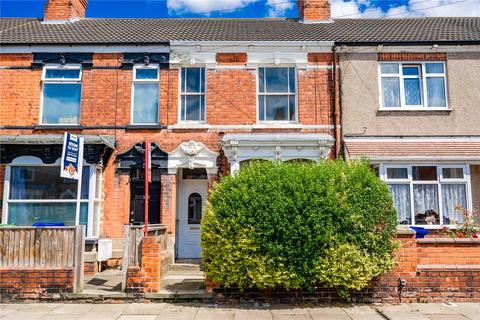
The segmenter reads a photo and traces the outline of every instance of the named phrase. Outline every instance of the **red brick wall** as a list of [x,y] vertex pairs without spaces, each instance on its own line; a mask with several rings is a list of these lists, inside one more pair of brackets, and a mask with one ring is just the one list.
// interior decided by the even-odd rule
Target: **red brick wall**
[[299,15],[305,20],[314,20],[312,21],[321,20],[327,20],[331,18],[331,9],[329,0],[297,0],[297,6],[299,10]]
[[[119,238],[123,237],[123,224],[129,223],[130,201],[130,188],[128,175],[119,175],[115,172],[118,165],[116,156],[148,138],[159,145],[166,153],[174,150],[183,141],[196,140],[202,142],[211,150],[216,152],[220,151],[219,143],[224,131],[203,129],[171,129],[127,130],[122,128],[112,129],[95,129],[90,126],[125,126],[130,124],[132,83],[132,70],[119,69],[122,55],[110,53],[95,53],[93,57],[93,69],[83,69],[81,113],[80,123],[87,128],[80,130],[69,130],[75,133],[86,134],[102,134],[115,135],[117,142],[116,149],[108,163],[104,165],[104,177],[100,236]],[[61,134],[65,130],[43,129],[33,129],[34,125],[39,124],[40,102],[42,87],[41,76],[42,70],[29,70],[33,58],[31,54],[0,54],[0,66],[21,67],[26,69],[0,69],[0,126],[33,126],[29,129],[2,129],[2,134]],[[239,68],[237,61],[243,61],[245,54],[219,55],[223,65],[228,65],[228,61],[234,59],[235,68],[207,69],[207,123],[214,125],[252,125],[256,123],[256,69]],[[299,123],[309,125],[332,125],[332,74],[331,70],[322,67],[318,69],[298,70],[298,95]],[[175,69],[160,69],[160,124],[165,125],[173,125],[178,123],[178,107],[179,71]],[[225,132],[316,132],[334,134],[332,129],[280,129],[230,129]],[[328,64],[331,54],[310,54],[309,59],[311,66]],[[169,209],[163,207],[162,216],[170,215],[171,229],[174,229],[175,210],[174,199]],[[221,163],[223,173],[228,172],[228,163],[223,157]],[[0,182],[3,188],[3,177]]]
[[141,266],[129,266],[127,270],[127,293],[133,294],[137,297],[141,297],[145,292],[158,292],[160,288],[160,283],[161,275],[165,273],[168,270],[169,256],[165,249],[166,249],[166,239],[164,235],[162,238],[154,237],[147,237],[142,240],[141,249]]
[[44,19],[47,20],[66,20],[72,18],[78,18],[85,17],[85,12],[88,0],[48,0],[45,6]]
[[0,301],[6,301],[12,299],[27,299],[50,298],[61,298],[64,294],[73,292],[73,288],[74,278],[73,269],[69,268],[51,268],[47,269],[0,269]]
[[440,53],[442,52],[434,53],[426,53],[418,52],[420,53],[410,52],[387,52],[383,53],[378,53],[378,60],[381,61],[446,61],[446,53]]

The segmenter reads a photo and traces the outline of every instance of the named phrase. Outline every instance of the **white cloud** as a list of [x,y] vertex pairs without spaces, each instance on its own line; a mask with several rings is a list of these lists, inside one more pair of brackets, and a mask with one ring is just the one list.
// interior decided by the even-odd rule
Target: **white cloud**
[[480,0],[411,0],[405,5],[393,6],[386,12],[369,0],[331,0],[332,12],[332,16],[338,18],[368,18],[391,17],[414,17],[437,16],[480,16]]
[[295,2],[286,2],[286,0],[267,0],[267,4],[269,7],[268,12],[268,16],[271,17],[279,17],[284,16],[286,11],[291,9],[295,6]]
[[244,7],[260,0],[167,0],[167,6],[169,13],[183,13],[187,12],[199,14],[205,14],[207,15],[213,12],[220,11],[233,11]]

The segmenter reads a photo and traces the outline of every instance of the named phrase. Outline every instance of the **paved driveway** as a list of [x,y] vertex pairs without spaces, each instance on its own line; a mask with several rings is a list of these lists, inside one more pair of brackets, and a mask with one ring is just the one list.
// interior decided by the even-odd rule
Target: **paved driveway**
[[278,320],[369,320],[469,320],[480,319],[480,303],[420,304],[380,305],[362,305],[346,307],[306,307],[302,308],[279,305],[249,305],[225,306],[201,304],[195,305],[158,303],[146,304],[62,304],[45,303],[41,304],[0,304],[0,320],[51,320],[55,319],[78,320],[205,320]]

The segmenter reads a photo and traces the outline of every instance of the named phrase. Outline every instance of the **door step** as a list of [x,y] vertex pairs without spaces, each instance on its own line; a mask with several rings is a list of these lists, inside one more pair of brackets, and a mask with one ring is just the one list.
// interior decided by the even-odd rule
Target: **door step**
[[202,271],[203,269],[202,263],[201,260],[178,260],[178,258],[176,262],[169,265],[169,271],[191,271],[193,272],[198,271]]

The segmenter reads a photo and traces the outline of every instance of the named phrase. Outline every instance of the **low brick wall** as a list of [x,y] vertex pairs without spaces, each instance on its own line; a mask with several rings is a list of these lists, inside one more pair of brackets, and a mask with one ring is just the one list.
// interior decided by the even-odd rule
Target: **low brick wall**
[[[423,239],[415,239],[413,234],[399,235],[401,246],[398,252],[398,266],[375,282],[375,298],[384,301],[393,301],[412,302],[419,301],[423,302],[438,301],[476,301],[480,301],[480,239],[427,238]],[[407,283],[403,287],[399,285],[399,279],[404,279]]]
[[[413,232],[399,232],[397,237],[401,244],[397,252],[397,258],[398,264],[388,273],[374,280],[370,286],[359,292],[352,292],[351,301],[370,303],[375,302],[391,303],[404,302],[439,302],[444,301],[467,302],[480,302],[480,239],[464,239],[436,238],[416,239]],[[235,302],[254,300],[268,302],[291,303],[301,301],[320,303],[342,302],[342,298],[338,295],[334,289],[319,287],[312,291],[295,290],[289,291],[281,289],[259,291],[255,290],[248,290],[241,292],[235,289],[220,289],[217,284],[211,281],[206,281],[207,290],[214,292],[216,300]],[[404,286],[400,280],[404,280]]]
[[22,269],[2,268],[0,271],[0,301],[6,301],[14,299],[38,299],[61,298],[67,293],[73,292],[74,282],[74,272],[73,268],[40,268]]
[[127,275],[126,292],[132,294],[137,298],[142,298],[146,292],[158,292],[160,288],[160,281],[161,277],[168,269],[170,257],[166,249],[166,239],[164,235],[160,237],[150,236],[142,239],[141,248],[141,266],[129,266],[127,270]]

